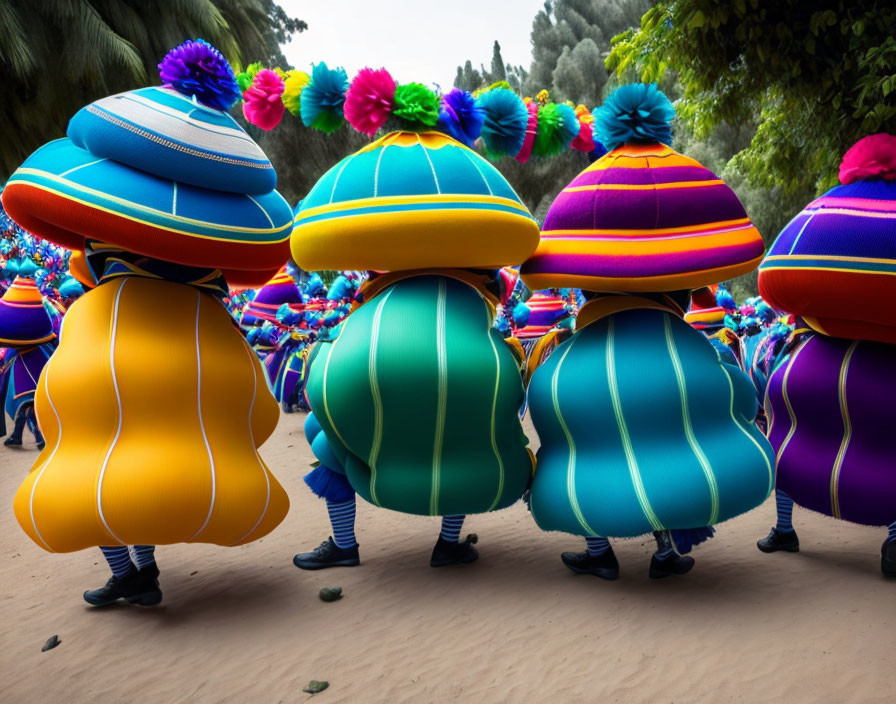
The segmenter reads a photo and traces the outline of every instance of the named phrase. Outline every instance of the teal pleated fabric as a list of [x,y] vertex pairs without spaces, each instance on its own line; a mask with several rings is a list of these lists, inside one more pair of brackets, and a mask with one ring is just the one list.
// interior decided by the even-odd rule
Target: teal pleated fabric
[[529,389],[529,406],[541,443],[531,497],[532,514],[540,528],[587,536],[631,537],[662,529],[687,529],[711,526],[745,512],[764,502],[774,486],[774,456],[770,446],[753,422],[758,408],[754,388],[739,369],[720,362],[710,342],[676,316],[661,310],[637,309],[615,313],[585,326],[559,347],[534,374]]
[[532,462],[518,415],[524,393],[516,360],[492,325],[492,314],[487,303],[473,287],[449,277],[429,275],[399,280],[350,315],[333,342],[321,342],[309,369],[308,396],[315,415],[337,457],[345,456],[345,471],[356,492],[376,505],[412,514],[439,515],[479,513],[506,507],[520,498],[532,472]]

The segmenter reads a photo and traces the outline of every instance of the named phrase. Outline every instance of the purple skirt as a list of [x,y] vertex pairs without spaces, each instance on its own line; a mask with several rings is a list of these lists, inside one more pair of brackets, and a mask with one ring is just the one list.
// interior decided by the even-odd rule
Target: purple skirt
[[816,334],[797,349],[769,380],[765,405],[769,420],[769,439],[777,455],[777,488],[785,492],[798,504],[823,514],[862,524],[880,526],[896,522],[896,345],[839,339]]

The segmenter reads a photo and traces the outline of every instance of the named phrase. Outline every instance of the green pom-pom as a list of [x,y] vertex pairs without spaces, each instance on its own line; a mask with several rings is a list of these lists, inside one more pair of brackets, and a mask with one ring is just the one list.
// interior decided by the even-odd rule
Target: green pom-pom
[[578,133],[579,124],[573,109],[564,104],[549,103],[540,107],[538,111],[538,118],[537,131],[533,146],[532,153],[539,156],[552,156],[560,153],[567,148]]
[[257,73],[264,68],[262,62],[255,62],[246,67],[246,71],[236,74],[236,80],[241,93],[245,92],[251,85],[254,78]]
[[439,118],[440,100],[437,94],[425,86],[419,83],[400,84],[396,88],[392,115],[407,124],[404,126],[410,129],[426,129],[435,126]]
[[310,126],[327,134],[330,134],[338,130],[345,122],[344,116],[342,112],[324,111],[318,114]]

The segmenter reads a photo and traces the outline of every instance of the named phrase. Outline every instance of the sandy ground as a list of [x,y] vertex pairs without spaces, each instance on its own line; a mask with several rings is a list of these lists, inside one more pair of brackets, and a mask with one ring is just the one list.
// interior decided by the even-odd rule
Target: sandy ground
[[[469,519],[465,528],[480,534],[481,559],[474,565],[433,571],[427,564],[438,530],[438,519],[406,516],[360,504],[358,524],[363,566],[312,573],[299,571],[290,563],[293,553],[315,546],[330,533],[324,507],[299,479],[312,459],[300,426],[305,416],[286,414],[261,452],[290,495],[293,507],[283,524],[270,536],[242,548],[183,545],[159,548],[164,604],[151,610],[125,605],[93,610],[81,600],[82,590],[103,584],[108,574],[99,550],[56,556],[37,549],[17,526],[10,503],[14,492],[36,455],[33,445],[17,451],[0,447],[0,654],[0,700],[6,704],[33,702],[254,702],[303,702],[311,697],[301,691],[312,678],[331,682],[314,704],[342,702],[676,702],[892,702],[896,654],[896,581],[885,581],[878,572],[882,530],[849,525],[796,509],[795,519],[802,542],[801,554],[762,555],[753,545],[773,523],[774,502],[722,526],[716,539],[696,549],[697,567],[686,577],[658,582],[646,579],[652,541],[630,540],[616,543],[623,574],[615,584],[567,572],[558,553],[582,546],[580,538],[540,532],[523,506]],[[346,598],[333,604],[319,601],[319,588],[342,585]],[[62,645],[42,654],[40,646],[55,633]]]

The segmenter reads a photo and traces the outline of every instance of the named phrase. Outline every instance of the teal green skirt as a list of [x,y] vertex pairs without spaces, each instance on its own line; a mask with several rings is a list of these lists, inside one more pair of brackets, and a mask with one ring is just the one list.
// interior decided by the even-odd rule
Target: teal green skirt
[[639,309],[616,313],[586,326],[561,345],[534,374],[529,389],[529,406],[541,443],[531,496],[532,514],[540,528],[586,536],[631,537],[662,529],[691,529],[714,525],[754,508],[764,501],[774,487],[774,453],[754,422],[757,410],[755,390],[747,377],[735,367],[721,363],[710,341],[676,316],[659,310]]
[[533,465],[518,415],[525,396],[517,362],[493,326],[491,309],[475,288],[444,276],[426,275],[398,281],[347,317],[333,341],[320,342],[310,361],[307,391],[312,410],[336,456],[344,460],[344,470],[355,492],[376,505],[412,514],[443,515],[478,513],[504,508],[520,498],[530,479]]

